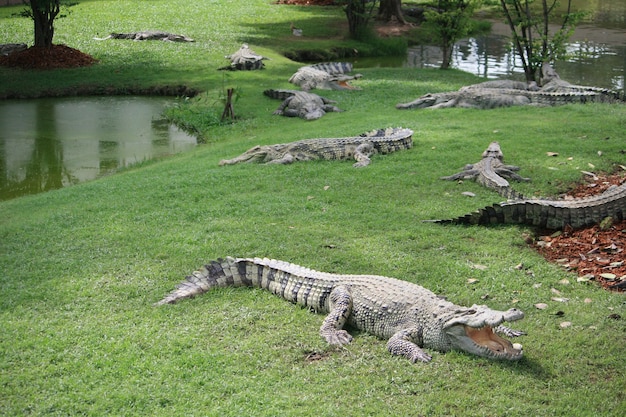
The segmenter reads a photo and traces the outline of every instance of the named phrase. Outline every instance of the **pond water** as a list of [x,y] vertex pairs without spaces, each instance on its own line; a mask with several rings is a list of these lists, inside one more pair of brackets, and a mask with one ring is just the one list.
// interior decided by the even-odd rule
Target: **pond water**
[[[573,0],[573,10],[582,10],[588,12],[588,19],[577,27],[568,45],[569,59],[556,63],[556,69],[561,78],[575,84],[597,86],[625,92],[626,52],[626,0]],[[489,19],[493,26],[490,34],[460,40],[454,47],[452,66],[485,78],[507,78],[524,80],[522,63],[514,52],[510,39],[510,30],[502,19]],[[439,67],[442,61],[441,49],[435,46],[422,45],[409,48],[407,56],[387,59],[360,59],[355,63],[355,67],[381,66],[399,66],[419,68]],[[557,28],[553,26],[550,33],[555,33]]]
[[100,177],[136,163],[189,150],[196,146],[196,139],[172,125],[163,118],[162,112],[173,99],[160,97],[77,97],[64,98],[0,101],[0,201],[24,195],[40,193]]

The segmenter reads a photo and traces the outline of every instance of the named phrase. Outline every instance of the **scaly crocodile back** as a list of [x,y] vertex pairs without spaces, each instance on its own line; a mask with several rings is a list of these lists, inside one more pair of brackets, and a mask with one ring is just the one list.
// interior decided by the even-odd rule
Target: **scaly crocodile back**
[[556,230],[569,226],[575,229],[591,226],[600,222],[607,217],[611,217],[615,221],[626,219],[626,181],[619,186],[612,188],[599,195],[584,198],[569,200],[528,199],[505,202],[486,207],[472,213],[453,219],[434,221],[438,223],[475,224],[481,225],[500,224],[524,224]]
[[413,131],[409,129],[399,127],[397,128],[377,129],[372,131],[363,133],[359,136],[335,138],[317,138],[298,141],[283,145],[291,153],[298,156],[299,160],[310,159],[338,160],[350,158],[354,147],[362,144],[367,143],[372,145],[376,153],[383,154],[387,154],[393,152],[412,148],[413,143],[412,138]]
[[332,75],[339,74],[346,74],[353,71],[353,64],[346,62],[326,62],[324,63],[320,63],[307,66],[315,69],[320,70]]

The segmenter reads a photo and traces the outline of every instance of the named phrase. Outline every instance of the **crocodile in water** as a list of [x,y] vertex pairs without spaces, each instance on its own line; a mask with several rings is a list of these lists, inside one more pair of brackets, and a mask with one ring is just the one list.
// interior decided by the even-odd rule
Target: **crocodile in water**
[[412,361],[428,362],[432,358],[423,348],[446,352],[453,349],[492,359],[519,360],[523,355],[522,346],[497,335],[496,331],[512,338],[524,333],[504,327],[502,323],[523,319],[523,312],[513,308],[506,311],[493,310],[483,305],[468,307],[458,306],[440,297],[419,285],[392,278],[372,275],[343,275],[319,272],[283,261],[256,258],[252,259],[226,258],[211,262],[192,274],[171,293],[156,304],[166,304],[201,294],[215,287],[238,286],[261,287],[287,300],[327,315],[322,324],[319,333],[329,344],[340,346],[351,342],[352,336],[343,328],[345,324],[387,340],[387,349],[393,354],[402,356]]
[[274,164],[286,164],[297,161],[353,159],[357,161],[353,167],[363,167],[369,165],[371,155],[375,153],[385,154],[400,150],[412,148],[412,130],[403,128],[387,128],[364,133],[359,136],[338,138],[322,138],[308,139],[289,143],[263,146],[256,146],[234,159],[220,161],[220,165],[230,165],[243,162],[254,162]]
[[224,56],[231,61],[230,65],[218,69],[220,70],[256,70],[264,68],[263,60],[268,60],[269,58],[260,55],[255,52],[246,44],[242,44],[242,47],[232,54]]
[[351,63],[339,62],[329,62],[305,66],[298,69],[298,71],[290,77],[289,82],[299,86],[303,90],[307,91],[312,89],[341,90],[353,90],[358,88],[351,85],[349,81],[361,78],[362,74],[357,74],[353,76],[346,75],[347,73],[352,72],[353,66]]
[[174,42],[195,42],[194,39],[188,37],[184,35],[180,35],[174,34],[168,32],[160,31],[139,31],[141,32],[123,33],[112,33],[108,36],[104,38],[92,38],[96,40],[119,39],[128,39],[137,41],[148,40],[158,40]]
[[584,198],[565,200],[541,199],[522,199],[504,202],[483,208],[477,211],[457,218],[445,220],[435,220],[436,223],[476,224],[482,225],[501,224],[525,224],[537,227],[556,230],[571,227],[575,229],[587,227],[599,223],[609,216],[616,222],[626,219],[626,181],[619,186],[613,186],[601,194]]
[[281,115],[289,117],[299,117],[306,120],[315,120],[320,118],[328,112],[342,112],[342,110],[332,104],[336,102],[309,92],[294,90],[271,89],[263,91],[265,95],[272,98],[283,100],[281,104],[273,114],[277,115]]
[[508,199],[519,199],[524,197],[511,188],[509,182],[504,178],[508,178],[519,181],[530,181],[530,179],[522,177],[515,172],[521,169],[517,166],[504,164],[504,156],[498,142],[492,142],[484,152],[480,161],[474,164],[469,164],[464,167],[463,171],[450,176],[440,177],[444,180],[462,180],[473,179],[478,183],[497,192],[502,196]]

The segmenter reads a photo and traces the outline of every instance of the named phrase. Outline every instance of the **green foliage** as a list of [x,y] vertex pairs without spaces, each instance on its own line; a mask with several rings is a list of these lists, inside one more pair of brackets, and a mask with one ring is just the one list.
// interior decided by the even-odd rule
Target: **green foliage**
[[[542,63],[567,58],[566,44],[573,33],[576,27],[585,16],[585,12],[577,12],[572,10],[572,0],[567,0],[566,10],[561,14],[558,7],[561,3],[556,0],[542,0],[538,2],[531,0],[500,0],[502,12],[511,29],[513,42],[523,65],[527,81],[540,81]],[[556,23],[560,25],[554,33],[550,33],[550,25]]]
[[[625,296],[605,291],[592,283],[577,283],[574,275],[546,262],[523,242],[524,227],[462,227],[427,224],[421,220],[456,216],[499,201],[500,197],[474,182],[455,183],[438,180],[477,160],[489,142],[499,140],[507,163],[519,165],[532,182],[516,186],[523,194],[554,195],[581,178],[581,170],[611,171],[623,162],[623,133],[626,128],[626,106],[593,104],[545,108],[522,107],[488,110],[399,111],[394,106],[430,92],[455,90],[480,79],[462,71],[401,68],[359,68],[361,91],[324,91],[345,110],[311,122],[271,115],[279,103],[262,95],[263,89],[289,87],[288,78],[302,64],[285,59],[277,45],[294,39],[275,27],[292,22],[323,37],[318,15],[337,20],[337,8],[291,7],[260,0],[229,2],[150,1],[137,8],[137,1],[81,1],[71,18],[60,21],[59,39],[95,56],[101,61],[91,68],[52,72],[0,69],[3,94],[16,82],[29,95],[95,86],[103,91],[184,84],[202,91],[171,111],[208,142],[191,152],[144,164],[101,179],[42,194],[0,202],[0,388],[0,415],[300,416],[397,415],[622,416],[625,402],[623,355]],[[459,304],[487,304],[494,308],[519,307],[527,316],[518,326],[529,334],[522,339],[527,357],[518,363],[498,363],[460,353],[435,353],[432,364],[414,364],[388,354],[384,341],[356,332],[353,344],[341,349],[329,348],[317,334],[323,318],[256,289],[224,289],[172,306],[151,306],[194,269],[214,258],[227,256],[271,256],[329,272],[382,274],[418,283]],[[387,126],[403,126],[415,130],[413,149],[373,158],[371,166],[356,171],[348,161],[302,163],[284,166],[242,165],[219,167],[218,160],[235,156],[254,146],[318,137],[339,137]],[[194,37],[196,44],[101,42],[90,39],[114,31],[130,31],[149,26]],[[270,59],[265,70],[224,74],[216,70],[243,41]],[[26,19],[5,19],[16,8],[0,9],[0,33],[7,42],[18,42],[32,35]],[[237,123],[219,124],[221,91],[232,86],[244,93],[237,102]],[[554,287],[568,302],[552,301]],[[548,303],[548,310],[536,310],[537,302]],[[473,199],[460,195],[464,190],[477,194]],[[472,263],[488,266],[485,270],[471,269]],[[572,327],[560,328],[560,321],[571,321]],[[560,153],[558,158],[545,157],[548,151]]]
[[364,0],[344,0],[339,3],[344,5],[344,11],[348,20],[349,31],[350,35],[353,39],[362,40],[362,39],[370,36],[368,26],[369,21],[372,17],[374,11],[379,2],[378,1]]
[[449,69],[451,58],[453,44],[467,35],[472,28],[471,18],[473,14],[482,4],[482,0],[439,0],[433,2],[430,8],[425,9],[424,13],[426,18],[424,25],[428,30],[435,35],[435,39],[442,49],[443,57],[441,69]]

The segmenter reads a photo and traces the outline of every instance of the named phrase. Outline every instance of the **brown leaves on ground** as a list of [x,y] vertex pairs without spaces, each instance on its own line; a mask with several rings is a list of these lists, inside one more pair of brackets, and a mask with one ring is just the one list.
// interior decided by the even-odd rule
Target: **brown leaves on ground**
[[98,61],[92,57],[78,50],[62,45],[53,45],[49,48],[41,47],[31,47],[23,51],[13,53],[7,56],[0,57],[0,66],[20,68],[21,69],[39,69],[43,70],[50,69],[75,68],[89,66]]
[[[566,269],[577,273],[583,280],[588,279],[596,281],[605,288],[618,291],[626,291],[626,262],[624,261],[626,245],[626,220],[620,222],[598,225],[588,228],[577,230],[568,229],[551,235],[540,236],[532,246],[549,261],[557,263]],[[566,195],[572,198],[581,198],[602,193],[612,185],[619,185],[625,180],[624,173],[611,175],[604,175],[590,178],[586,183],[581,184]]]

